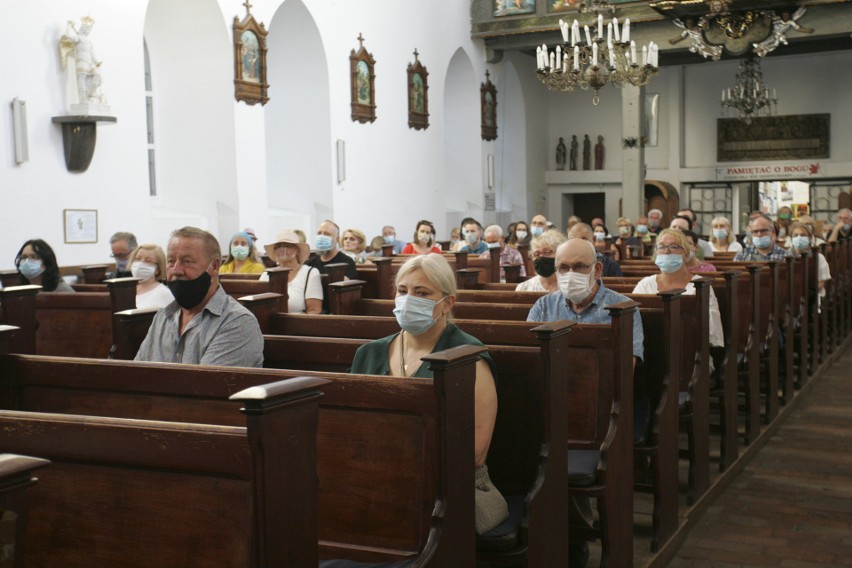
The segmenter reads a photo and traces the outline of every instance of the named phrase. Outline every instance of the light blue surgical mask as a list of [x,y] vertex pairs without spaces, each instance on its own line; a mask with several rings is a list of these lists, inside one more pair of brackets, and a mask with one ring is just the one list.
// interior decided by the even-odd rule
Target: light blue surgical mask
[[544,233],[544,228],[540,226],[533,226],[531,229],[531,233],[533,237],[537,237]]
[[21,274],[26,278],[30,280],[40,275],[44,271],[43,262],[41,259],[28,259],[23,260],[19,265],[18,268]]
[[479,239],[477,231],[465,231],[464,236],[467,243],[471,245],[475,244]]
[[713,229],[713,236],[718,240],[722,240],[726,239],[728,235],[728,231],[725,229]]
[[446,297],[443,298],[437,302],[426,298],[405,294],[407,295],[398,295],[395,299],[395,308],[393,312],[401,328],[406,331],[414,335],[421,335],[430,329],[434,325],[436,321],[433,316],[434,309],[439,302],[443,301]]
[[333,247],[333,241],[331,237],[324,235],[316,235],[315,240],[315,249],[319,251],[330,251]]
[[809,237],[805,236],[794,236],[792,239],[793,248],[801,250],[802,249],[806,249],[810,247],[810,241]]
[[752,242],[754,246],[758,249],[763,249],[770,248],[772,244],[772,236],[752,236]]
[[679,254],[658,254],[655,259],[655,263],[663,273],[672,273],[678,271],[683,265],[683,257]]
[[395,240],[395,235],[389,235],[383,237],[385,244],[393,244]]
[[500,247],[500,242],[493,242],[489,243],[486,243],[489,249],[499,249]]
[[248,257],[249,253],[249,246],[232,246],[230,250],[231,250],[231,254],[235,259],[240,261],[244,260]]
[[644,234],[648,232],[648,226],[643,224],[640,224],[636,226],[637,233]]

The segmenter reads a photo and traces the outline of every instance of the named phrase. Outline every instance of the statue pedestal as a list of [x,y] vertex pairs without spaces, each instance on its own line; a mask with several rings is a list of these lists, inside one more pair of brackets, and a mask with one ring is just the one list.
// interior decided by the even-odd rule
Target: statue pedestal
[[54,116],[51,121],[62,126],[64,154],[67,170],[73,172],[84,172],[88,169],[94,152],[96,141],[96,126],[97,122],[112,123],[117,123],[116,116],[83,115]]
[[69,109],[70,111],[70,115],[79,116],[109,116],[112,108],[106,104],[87,102],[85,103],[71,104]]

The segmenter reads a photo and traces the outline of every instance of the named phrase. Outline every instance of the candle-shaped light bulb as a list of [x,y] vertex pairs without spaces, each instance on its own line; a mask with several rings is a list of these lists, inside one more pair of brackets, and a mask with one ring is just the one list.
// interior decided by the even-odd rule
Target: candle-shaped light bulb
[[537,69],[541,70],[543,68],[542,61],[542,57],[541,46],[536,47],[536,53]]
[[579,46],[574,45],[573,58],[573,68],[575,71],[579,71]]
[[572,29],[572,33],[575,38],[575,42],[578,43],[582,42],[582,37],[581,35],[578,21],[575,19],[573,22]]
[[559,24],[563,39],[563,43],[568,43],[569,38],[568,35],[568,25],[564,20],[560,19]]
[[584,25],[584,31],[586,39],[587,45],[591,45],[592,43],[590,29],[588,25]]
[[549,57],[549,64],[551,71],[555,71],[555,54],[550,52]]
[[598,44],[593,42],[592,47],[592,65],[596,67],[598,64]]
[[562,54],[561,46],[557,45],[555,50],[556,58],[556,62],[561,65],[561,52]]
[[608,50],[609,56],[609,67],[614,70],[616,67],[616,60],[613,48],[611,45]]
[[636,45],[634,41],[631,41],[630,43],[631,61],[634,66],[637,62],[636,53]]
[[642,46],[642,65],[643,67],[647,65],[647,56],[648,54],[647,50],[647,46]]
[[630,41],[630,22],[629,18],[626,18],[622,30],[622,41],[626,43]]
[[612,44],[612,39],[613,33],[612,24],[611,22],[607,24],[607,45],[611,50]]
[[614,36],[615,41],[618,42],[620,41],[620,33],[618,25],[618,20],[614,17],[612,21]]
[[602,39],[603,35],[603,18],[602,14],[598,14],[597,33],[597,37],[601,39]]

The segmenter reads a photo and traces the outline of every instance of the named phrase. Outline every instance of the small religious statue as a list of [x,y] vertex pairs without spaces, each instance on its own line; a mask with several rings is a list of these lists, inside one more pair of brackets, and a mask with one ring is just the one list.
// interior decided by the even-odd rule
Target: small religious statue
[[591,144],[590,139],[587,133],[584,138],[583,145],[583,170],[591,170]]
[[572,135],[572,139],[570,145],[570,150],[569,169],[573,171],[573,170],[577,170],[578,146],[578,141],[576,135]]
[[561,136],[557,145],[556,152],[556,170],[565,170],[566,162],[566,147],[564,143],[564,140]]
[[73,21],[68,21],[66,33],[61,36],[59,45],[62,70],[69,68],[67,81],[68,87],[69,108],[71,113],[80,115],[105,114],[109,113],[109,107],[106,103],[106,99],[100,91],[101,81],[100,68],[103,62],[96,58],[94,48],[89,35],[95,22],[89,15],[81,18],[79,29]]
[[596,144],[594,150],[594,161],[595,170],[600,170],[604,169],[605,149],[603,142],[604,139],[602,135],[598,135]]

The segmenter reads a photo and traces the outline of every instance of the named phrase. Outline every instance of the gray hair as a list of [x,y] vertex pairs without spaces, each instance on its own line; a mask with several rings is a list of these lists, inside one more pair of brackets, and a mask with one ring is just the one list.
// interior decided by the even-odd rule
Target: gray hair
[[119,241],[125,241],[129,250],[137,249],[138,245],[135,235],[129,232],[117,232],[111,236],[109,241],[111,245]]
[[199,228],[189,226],[185,226],[172,232],[169,240],[183,238],[194,239],[198,239],[202,241],[204,245],[204,249],[208,259],[211,262],[216,259],[221,259],[221,249],[218,241],[211,233]]
[[647,216],[649,216],[649,218],[652,213],[655,213],[659,214],[662,219],[663,215],[663,214],[661,210],[657,209],[652,209],[648,211]]
[[484,230],[483,234],[486,235],[490,232],[492,232],[496,233],[498,238],[502,238],[503,236],[503,231],[501,226],[494,224],[496,225],[490,225]]

